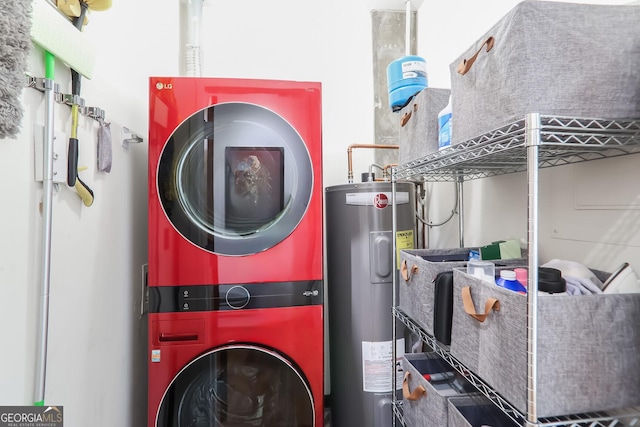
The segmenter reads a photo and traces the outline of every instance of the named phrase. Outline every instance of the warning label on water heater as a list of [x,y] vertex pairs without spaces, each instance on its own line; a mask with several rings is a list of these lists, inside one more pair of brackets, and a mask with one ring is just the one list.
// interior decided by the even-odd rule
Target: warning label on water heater
[[[363,389],[366,392],[391,392],[392,388],[392,364],[393,352],[392,341],[376,342],[372,342],[362,341],[362,348]],[[402,379],[401,361],[404,354],[405,342],[404,338],[396,340],[396,359],[394,364],[396,375],[396,389],[402,389]]]
[[413,230],[405,230],[401,231],[396,231],[396,268],[399,269],[401,261],[400,256],[401,250],[414,249],[414,237]]

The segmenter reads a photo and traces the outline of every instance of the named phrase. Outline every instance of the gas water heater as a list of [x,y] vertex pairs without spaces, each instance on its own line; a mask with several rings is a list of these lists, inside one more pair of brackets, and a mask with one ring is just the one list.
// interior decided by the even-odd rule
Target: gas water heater
[[[393,274],[399,274],[394,270],[393,259],[401,249],[415,248],[415,208],[414,185],[409,183],[396,183],[396,232],[393,236],[392,199],[392,184],[388,182],[365,182],[325,188],[327,273],[330,373],[330,404],[333,427],[351,427],[356,426],[387,427],[392,419],[392,362],[393,346],[392,322]],[[396,342],[396,357],[401,357],[410,346],[404,325],[397,321]],[[398,389],[403,383],[400,375],[396,382]],[[398,250],[393,254],[393,239]]]

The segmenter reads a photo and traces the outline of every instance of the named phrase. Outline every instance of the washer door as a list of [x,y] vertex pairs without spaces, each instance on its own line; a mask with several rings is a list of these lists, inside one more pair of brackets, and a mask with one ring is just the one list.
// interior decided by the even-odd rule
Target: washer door
[[302,219],[311,198],[313,182],[312,163],[304,141],[292,126],[279,115],[263,107],[246,103],[225,103],[209,107],[192,115],[175,130],[164,147],[158,165],[158,192],[164,212],[178,232],[189,241],[207,251],[227,255],[245,255],[258,253],[274,246],[290,235]]
[[313,398],[309,387],[302,375],[289,361],[277,353],[267,349],[249,345],[235,345],[220,348],[204,354],[185,367],[172,382],[161,402],[156,427],[311,427],[315,425]]

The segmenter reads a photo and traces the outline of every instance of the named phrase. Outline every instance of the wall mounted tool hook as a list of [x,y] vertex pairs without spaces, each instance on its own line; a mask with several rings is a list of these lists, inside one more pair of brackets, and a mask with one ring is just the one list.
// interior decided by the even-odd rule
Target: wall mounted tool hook
[[105,111],[98,107],[85,107],[87,108],[82,108],[80,109],[80,113],[84,116],[92,118],[98,121],[104,120],[105,116]]
[[139,136],[128,128],[124,126],[122,128],[122,147],[126,150],[127,150],[130,143],[141,143],[143,142],[143,138]]

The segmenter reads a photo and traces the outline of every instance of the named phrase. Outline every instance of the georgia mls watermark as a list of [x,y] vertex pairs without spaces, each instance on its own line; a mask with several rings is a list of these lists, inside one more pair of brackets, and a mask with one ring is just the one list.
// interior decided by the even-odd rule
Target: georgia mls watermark
[[0,427],[63,427],[63,406],[0,406]]

